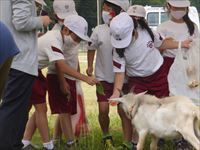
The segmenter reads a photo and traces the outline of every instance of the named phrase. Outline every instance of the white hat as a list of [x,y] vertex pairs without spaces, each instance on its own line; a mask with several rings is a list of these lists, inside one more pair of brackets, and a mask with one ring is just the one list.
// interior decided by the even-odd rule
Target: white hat
[[55,13],[60,19],[64,19],[68,16],[73,14],[77,14],[75,7],[75,2],[72,0],[54,0],[53,5],[53,9]]
[[132,37],[132,33],[134,28],[134,24],[132,18],[125,12],[120,13],[120,14],[113,18],[110,24],[111,40],[111,44],[116,48],[124,48],[129,47],[127,46],[131,43]]
[[36,0],[34,1],[42,5],[46,6],[46,4],[44,0]]
[[167,0],[167,4],[168,3],[173,6],[176,7],[189,7],[190,5],[190,1],[188,0]]
[[132,5],[134,6],[130,6],[127,12],[130,16],[144,17],[144,19],[146,15],[146,11],[145,8],[141,5]]
[[87,41],[91,41],[90,40],[87,34],[88,32],[88,24],[86,20],[82,17],[78,15],[71,15],[67,17],[66,17],[64,21],[64,26],[65,26],[79,37],[83,40]]
[[130,5],[129,0],[105,0],[116,5],[120,7],[125,11],[127,11],[127,10]]

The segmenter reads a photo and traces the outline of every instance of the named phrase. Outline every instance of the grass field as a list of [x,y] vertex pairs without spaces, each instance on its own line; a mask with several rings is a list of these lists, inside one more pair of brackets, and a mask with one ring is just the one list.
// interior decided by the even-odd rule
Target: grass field
[[[96,100],[95,87],[96,86],[90,86],[85,83],[81,83],[83,89],[85,102],[86,112],[90,128],[90,133],[86,136],[84,136],[79,138],[79,145],[78,150],[103,150],[103,147],[101,143],[101,137],[102,137],[98,121],[98,109]],[[110,132],[113,136],[115,145],[118,146],[122,143],[122,136],[121,123],[115,107],[110,107]],[[85,53],[80,53],[80,62],[81,72],[84,73],[86,68],[87,63],[85,60],[86,57]],[[55,120],[55,116],[50,115],[50,113],[48,110],[48,116],[50,131],[51,137],[52,135],[54,122]],[[41,146],[41,141],[40,136],[38,132],[36,132],[32,140],[33,144],[35,144]],[[169,142],[164,149],[163,147],[163,150],[171,150],[173,149],[171,144]],[[147,142],[148,141],[146,145],[145,146],[145,150],[148,150],[149,148],[148,146],[150,142],[148,138]],[[63,148],[63,144],[61,144],[59,149],[62,150]]]

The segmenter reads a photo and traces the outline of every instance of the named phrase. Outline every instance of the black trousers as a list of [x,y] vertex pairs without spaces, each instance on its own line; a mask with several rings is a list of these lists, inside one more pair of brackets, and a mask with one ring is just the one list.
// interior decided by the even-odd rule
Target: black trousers
[[26,73],[14,69],[10,69],[8,80],[6,84],[5,91],[2,101],[0,105],[0,150],[21,150],[23,146],[22,142],[21,141],[23,137],[24,132],[27,120],[28,120],[28,110],[29,100],[31,95],[33,82],[35,77]]

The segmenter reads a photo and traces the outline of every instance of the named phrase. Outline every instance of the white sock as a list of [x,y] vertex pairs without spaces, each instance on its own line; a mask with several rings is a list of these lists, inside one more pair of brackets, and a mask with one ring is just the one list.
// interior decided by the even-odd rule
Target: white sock
[[30,144],[32,143],[28,140],[22,140],[22,142],[24,146],[25,147],[29,145]]
[[53,141],[49,141],[51,142],[43,143],[43,146],[48,149],[53,149],[54,148]]

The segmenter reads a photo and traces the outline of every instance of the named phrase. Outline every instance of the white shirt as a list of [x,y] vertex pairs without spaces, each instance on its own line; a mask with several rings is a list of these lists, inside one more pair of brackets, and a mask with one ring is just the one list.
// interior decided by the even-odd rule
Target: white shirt
[[42,69],[48,66],[49,66],[50,63],[55,61],[58,60],[64,60],[64,56],[62,50],[63,45],[63,41],[62,36],[60,31],[56,30],[52,31],[49,31],[45,34],[39,38],[38,39],[38,55],[39,67],[37,68]]
[[92,42],[89,44],[88,49],[89,50],[97,50],[96,59],[95,70],[95,74],[96,78],[100,81],[106,81],[110,83],[113,83],[114,81],[114,74],[113,69],[112,54],[113,48],[111,44],[110,37],[111,39],[110,33],[110,29],[107,24],[102,24],[104,25],[100,25],[95,28],[90,38]]
[[[72,68],[76,70],[78,70],[78,53],[79,47],[80,45],[78,44],[75,46],[70,47],[64,44],[63,51],[65,62],[68,65]],[[56,74],[56,71],[55,64],[53,63],[49,65],[48,70],[48,74]],[[64,74],[64,77],[72,80],[76,80],[77,79],[73,77],[66,74]]]
[[138,37],[135,41],[134,38],[128,48],[125,49],[124,57],[120,58],[118,54],[117,54],[115,49],[114,51],[113,59],[114,65],[114,72],[126,72],[127,76],[132,77],[144,77],[149,76],[153,74],[160,68],[163,63],[163,58],[160,53],[158,49],[155,48],[155,46],[158,47],[160,46],[162,42],[162,38],[157,34],[155,32],[155,42],[153,42],[150,36],[146,30],[138,30]]
[[[199,32],[197,27],[195,24],[195,29],[193,37],[192,35],[191,37],[188,31],[188,28],[186,24],[187,23],[177,23],[170,20],[167,21],[159,25],[157,29],[160,34],[166,38],[168,37],[172,37],[173,38],[177,41],[181,41],[185,40],[189,38],[194,38],[198,36]],[[168,49],[163,52],[163,56],[170,57],[174,58],[176,56],[178,49]]]
[[59,30],[60,31],[62,27],[59,23],[57,23],[53,26],[52,30]]

